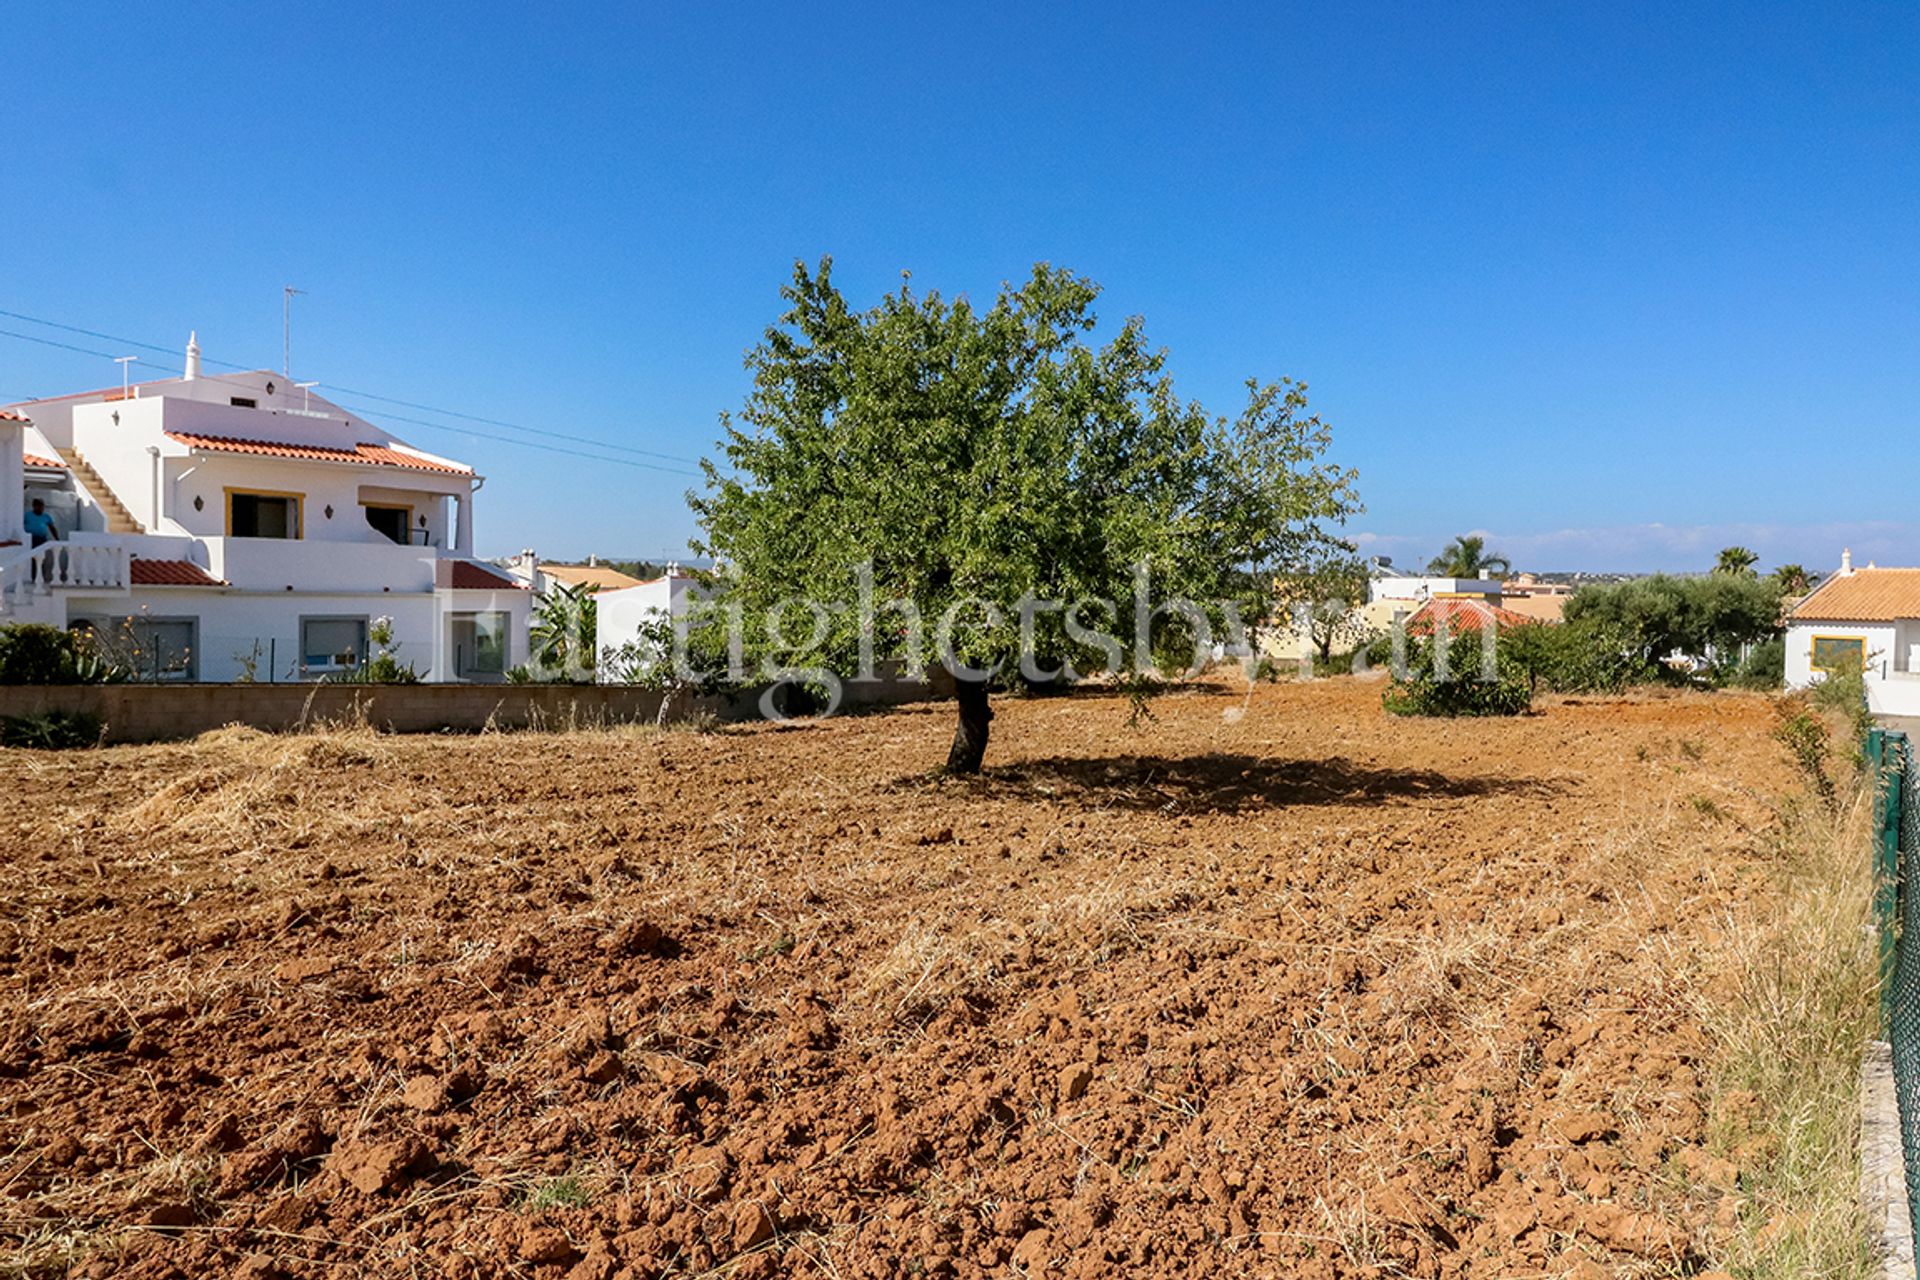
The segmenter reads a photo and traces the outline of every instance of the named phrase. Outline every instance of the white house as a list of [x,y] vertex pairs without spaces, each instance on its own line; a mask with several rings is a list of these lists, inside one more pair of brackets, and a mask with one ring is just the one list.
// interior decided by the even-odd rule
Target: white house
[[1864,672],[1870,710],[1878,714],[1920,715],[1920,568],[1854,568],[1850,552],[1843,552],[1840,570],[1798,603],[1789,614],[1785,645],[1785,678],[1788,689],[1805,688],[1844,663],[1860,663]]
[[[636,640],[643,625],[652,620],[663,618],[676,622],[684,616],[691,604],[707,597],[694,575],[683,573],[676,564],[669,563],[663,575],[624,589],[602,590],[596,594],[596,641],[602,653]],[[598,679],[604,683],[618,682],[619,673],[604,662],[597,664]]]
[[[531,592],[473,558],[473,503],[483,479],[464,463],[426,452],[270,371],[205,376],[196,343],[189,343],[184,376],[0,407],[0,621],[131,630],[161,678],[210,681],[316,679],[368,658],[373,620],[391,617],[399,659],[436,681],[494,681],[526,658]],[[24,528],[35,499],[54,520],[56,539],[36,548]]]

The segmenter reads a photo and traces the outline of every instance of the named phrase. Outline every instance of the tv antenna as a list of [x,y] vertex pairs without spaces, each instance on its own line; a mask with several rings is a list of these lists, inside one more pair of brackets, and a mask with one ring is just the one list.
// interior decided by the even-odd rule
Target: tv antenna
[[135,356],[113,358],[122,366],[123,378],[123,389],[122,400],[130,397],[130,364],[139,361],[141,357]]
[[283,289],[283,375],[291,379],[291,361],[290,357],[291,343],[291,308],[293,296],[307,292],[287,284]]

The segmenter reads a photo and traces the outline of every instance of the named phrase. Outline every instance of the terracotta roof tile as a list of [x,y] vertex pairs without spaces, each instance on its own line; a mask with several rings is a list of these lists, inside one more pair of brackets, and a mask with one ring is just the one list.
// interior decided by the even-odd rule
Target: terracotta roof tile
[[223,585],[198,565],[186,560],[162,559],[135,557],[129,561],[129,577],[131,585],[144,586],[216,586]]
[[49,469],[66,469],[66,464],[58,459],[48,458],[26,452],[23,456],[23,462],[25,466]]
[[385,466],[447,474],[473,475],[471,468],[420,457],[389,446],[371,443],[357,443],[351,450],[332,446],[301,445],[179,432],[167,432],[168,437],[192,448],[294,459],[356,463]]
[[468,560],[454,560],[450,566],[448,586],[454,589],[474,589],[487,590],[522,589],[523,583]]
[[1432,633],[1438,621],[1444,619],[1448,635],[1480,632],[1490,618],[1497,628],[1540,625],[1542,621],[1477,599],[1442,597],[1429,600],[1406,622],[1408,635],[1424,636]]
[[1890,621],[1902,618],[1920,618],[1920,568],[1884,568],[1869,567],[1830,577],[1792,609],[1791,620],[1872,621]]
[[29,422],[30,420],[26,416],[10,410],[0,409],[0,420],[14,421],[19,422]]

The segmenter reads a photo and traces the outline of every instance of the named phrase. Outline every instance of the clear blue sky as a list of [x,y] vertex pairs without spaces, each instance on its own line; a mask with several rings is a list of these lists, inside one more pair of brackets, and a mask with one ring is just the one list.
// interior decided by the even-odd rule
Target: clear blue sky
[[[196,327],[208,357],[278,367],[282,284],[296,284],[295,376],[690,458],[711,450],[717,413],[742,399],[741,355],[773,317],[793,259],[834,254],[841,286],[868,302],[910,268],[920,286],[981,296],[1045,258],[1102,282],[1104,316],[1142,315],[1187,395],[1232,413],[1245,376],[1303,378],[1370,510],[1351,527],[1373,549],[1422,560],[1450,533],[1481,528],[1526,568],[1701,568],[1725,541],[1826,567],[1848,540],[1862,559],[1919,564],[1920,4],[1883,5],[1243,6],[452,5],[402,16],[399,6],[13,6],[6,19],[7,81],[0,123],[0,308],[171,346]],[[684,547],[688,477],[543,452],[385,418],[403,437],[474,462],[491,477],[478,508],[481,551],[645,556]],[[112,384],[117,368],[95,357],[0,337],[0,400]],[[110,344],[0,317],[0,327],[105,350]]]

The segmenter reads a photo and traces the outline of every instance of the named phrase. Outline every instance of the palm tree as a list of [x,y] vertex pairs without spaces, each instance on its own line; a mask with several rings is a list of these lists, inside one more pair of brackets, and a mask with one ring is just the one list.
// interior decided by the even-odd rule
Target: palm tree
[[531,656],[534,666],[576,677],[591,670],[595,665],[597,608],[591,589],[586,583],[570,585],[554,583],[539,601],[530,628]]
[[1778,584],[1782,594],[1786,596],[1804,596],[1819,582],[1819,575],[1810,573],[1801,564],[1791,563],[1780,566],[1772,575]]
[[1759,558],[1755,552],[1742,546],[1730,546],[1720,551],[1713,573],[1733,576],[1752,576],[1754,572],[1753,567]]
[[1456,578],[1476,578],[1484,572],[1491,576],[1505,576],[1511,573],[1511,563],[1505,556],[1487,552],[1484,537],[1477,535],[1460,535],[1447,544],[1439,555],[1428,563],[1428,572],[1433,575]]

